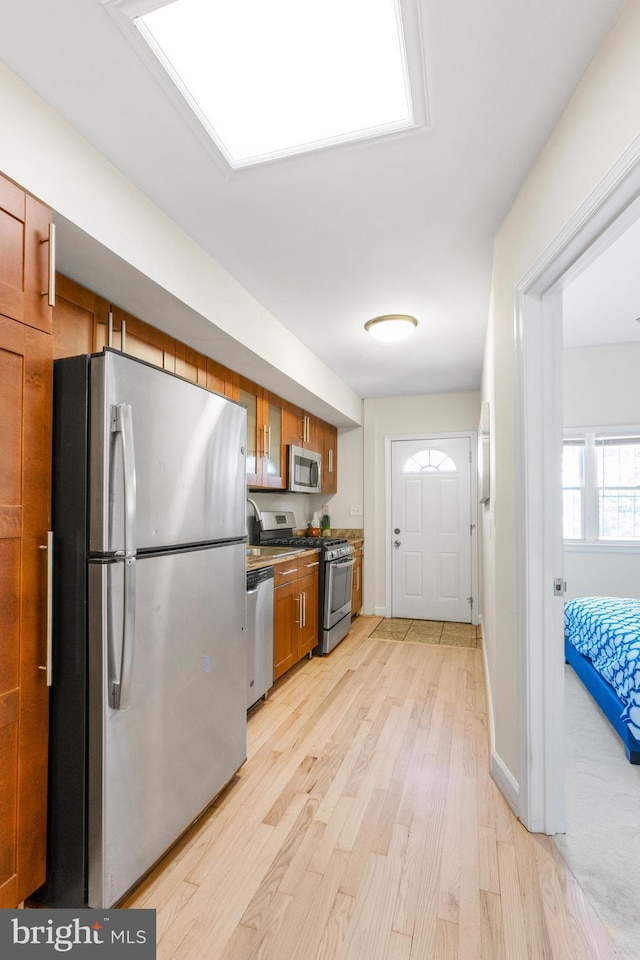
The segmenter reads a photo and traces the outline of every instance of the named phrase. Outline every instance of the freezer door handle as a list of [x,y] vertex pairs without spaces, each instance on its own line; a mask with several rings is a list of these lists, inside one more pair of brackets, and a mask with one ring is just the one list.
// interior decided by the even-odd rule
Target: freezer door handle
[[120,436],[122,447],[123,481],[124,495],[124,558],[135,557],[136,549],[136,474],[133,431],[132,409],[130,404],[118,404],[113,407],[112,431]]
[[[119,635],[121,641],[119,650],[116,649],[115,629],[110,625],[109,633],[109,692],[111,707],[116,710],[126,710],[130,701],[130,686],[133,660],[135,629],[136,571],[136,559],[128,556],[118,563],[122,563],[124,571],[122,619],[122,628]],[[111,571],[109,571],[107,605],[108,610],[113,610],[111,592]]]

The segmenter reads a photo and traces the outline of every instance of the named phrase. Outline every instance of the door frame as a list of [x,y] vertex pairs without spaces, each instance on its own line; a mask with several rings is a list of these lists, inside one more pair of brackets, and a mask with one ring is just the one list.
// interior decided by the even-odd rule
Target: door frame
[[[517,554],[516,561],[516,607],[518,652],[519,738],[519,817],[528,830],[552,834],[566,830],[564,783],[564,746],[556,732],[564,727],[564,656],[561,641],[562,596],[554,595],[553,580],[563,575],[561,451],[562,447],[562,333],[561,288],[640,216],[640,137],[636,138],[515,288],[515,449]],[[543,498],[529,493],[544,490]]]
[[392,503],[391,499],[392,467],[391,461],[392,443],[398,441],[436,441],[440,439],[450,439],[465,438],[469,439],[471,455],[470,472],[470,520],[473,531],[470,550],[471,558],[471,583],[472,595],[475,600],[472,613],[471,623],[476,625],[480,622],[479,599],[478,562],[478,503],[477,490],[478,486],[477,467],[477,431],[465,431],[459,432],[452,431],[435,433],[415,433],[385,436],[385,521],[384,528],[387,539],[385,547],[385,608],[384,617],[390,617],[392,608],[392,562],[391,511]]

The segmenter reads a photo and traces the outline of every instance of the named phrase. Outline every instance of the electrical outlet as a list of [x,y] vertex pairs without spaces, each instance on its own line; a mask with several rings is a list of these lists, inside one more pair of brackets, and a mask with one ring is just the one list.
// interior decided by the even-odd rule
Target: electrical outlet
[[350,504],[350,516],[363,516],[363,508],[361,504]]

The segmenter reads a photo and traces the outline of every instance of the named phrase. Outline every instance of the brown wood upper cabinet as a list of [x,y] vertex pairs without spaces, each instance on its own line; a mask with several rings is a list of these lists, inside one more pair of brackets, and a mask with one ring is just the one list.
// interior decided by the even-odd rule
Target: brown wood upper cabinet
[[[112,346],[132,356],[172,372],[176,372],[176,341],[168,335],[116,306],[112,306],[113,322],[113,335]],[[97,329],[96,342],[96,350],[101,351],[108,341],[108,327],[101,327]],[[190,348],[185,348],[181,356],[181,375],[185,376],[191,355],[185,352]]]
[[243,377],[239,377],[239,401],[247,407],[247,485],[252,488],[263,489],[286,489],[286,449],[284,425],[286,404],[282,399]]
[[322,453],[322,494],[332,494],[337,492],[337,427],[321,421]]
[[53,314],[54,354],[56,358],[101,351],[108,341],[109,314],[112,322],[112,346],[117,349],[124,347],[125,352],[243,403],[248,410],[247,485],[252,489],[285,490],[287,483],[287,446],[292,444],[323,453],[322,493],[337,492],[337,429],[276,395],[121,309],[63,275],[57,275],[57,302]]
[[122,349],[123,320],[125,335],[125,351],[130,354],[238,401],[239,396],[238,375],[229,369],[143,321],[110,304],[103,298],[63,275],[57,274],[56,306],[53,312],[54,358],[98,352],[107,344],[110,311],[112,326],[112,347]]
[[214,360],[207,358],[207,376],[206,385],[208,389],[215,391],[237,401],[239,400],[239,375]]
[[52,301],[55,291],[53,220],[51,211],[10,181],[0,177],[0,314],[50,334],[52,330]]
[[54,359],[92,353],[97,351],[98,330],[104,331],[103,336],[105,342],[110,307],[107,301],[63,275],[58,273],[56,283],[56,303],[53,313],[53,351]]
[[287,442],[308,449],[318,452],[322,452],[321,421],[317,418],[294,405],[287,403],[286,410],[286,426]]
[[52,389],[51,309],[48,305],[46,255],[40,240],[47,235],[52,212],[0,176],[0,418],[0,904],[0,908],[13,908],[44,882],[46,859],[46,820],[48,739],[47,632],[48,532],[50,524]]

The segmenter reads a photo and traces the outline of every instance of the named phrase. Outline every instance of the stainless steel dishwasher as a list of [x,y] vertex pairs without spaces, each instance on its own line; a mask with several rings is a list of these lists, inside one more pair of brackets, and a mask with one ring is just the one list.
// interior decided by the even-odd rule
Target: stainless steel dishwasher
[[270,566],[247,571],[246,579],[247,601],[247,652],[248,660],[247,683],[247,710],[261,698],[265,698],[274,681],[274,651],[273,647],[274,633],[274,568]]

